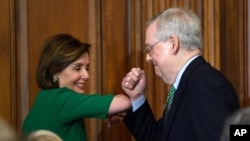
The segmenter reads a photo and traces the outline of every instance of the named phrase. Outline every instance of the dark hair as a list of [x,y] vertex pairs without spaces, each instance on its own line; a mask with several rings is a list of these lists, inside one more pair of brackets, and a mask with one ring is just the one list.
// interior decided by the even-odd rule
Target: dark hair
[[48,89],[57,88],[59,84],[53,83],[53,74],[63,71],[67,66],[78,59],[82,54],[87,53],[89,54],[89,49],[91,45],[89,44],[80,42],[80,41],[69,34],[64,33],[62,34],[58,34],[50,37],[46,39],[42,47],[39,61],[36,74],[36,78],[38,83],[38,86],[42,89]]

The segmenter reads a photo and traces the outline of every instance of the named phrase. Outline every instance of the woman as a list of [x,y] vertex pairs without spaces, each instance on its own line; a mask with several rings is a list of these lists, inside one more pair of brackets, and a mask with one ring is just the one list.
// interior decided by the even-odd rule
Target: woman
[[38,84],[41,90],[37,95],[33,105],[23,124],[23,131],[24,135],[27,135],[34,131],[41,129],[49,130],[57,134],[65,141],[87,141],[85,127],[83,120],[85,118],[99,118],[104,119],[116,113],[122,112],[131,107],[131,104],[129,100],[126,96],[121,94],[113,95],[109,94],[105,95],[92,94],[94,95],[85,94],[85,85],[89,77],[89,50],[90,44],[82,43],[77,39],[68,34],[59,34],[51,37],[46,40],[42,48],[42,49],[36,75]]

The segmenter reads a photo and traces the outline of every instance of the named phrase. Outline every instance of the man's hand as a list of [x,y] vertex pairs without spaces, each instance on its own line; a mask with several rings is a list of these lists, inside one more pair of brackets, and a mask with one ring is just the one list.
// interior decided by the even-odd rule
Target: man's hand
[[105,121],[108,127],[110,128],[112,124],[116,124],[121,122],[125,116],[127,114],[124,112],[122,113],[118,113],[108,117]]
[[122,87],[125,92],[129,97],[131,101],[133,101],[135,100],[143,94],[145,90],[146,84],[146,80],[144,71],[139,68],[132,68],[130,72],[124,77],[121,86],[122,84]]

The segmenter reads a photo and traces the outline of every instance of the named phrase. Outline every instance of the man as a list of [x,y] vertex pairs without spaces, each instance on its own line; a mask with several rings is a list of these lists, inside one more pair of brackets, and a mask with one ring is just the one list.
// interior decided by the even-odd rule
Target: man
[[239,104],[235,90],[228,80],[218,71],[205,61],[201,54],[202,52],[202,36],[200,20],[190,9],[172,8],[163,12],[149,21],[146,31],[146,37],[145,42],[147,46],[146,50],[147,52],[146,61],[153,64],[157,76],[161,77],[164,82],[172,86],[171,91],[174,93],[168,95],[168,101],[162,117],[158,120],[155,119],[149,104],[144,95],[146,86],[146,80],[144,71],[139,68],[134,68],[123,78],[122,85],[123,89],[129,97],[132,103],[132,108],[124,118],[124,122],[137,141],[219,141],[225,118],[239,108]]

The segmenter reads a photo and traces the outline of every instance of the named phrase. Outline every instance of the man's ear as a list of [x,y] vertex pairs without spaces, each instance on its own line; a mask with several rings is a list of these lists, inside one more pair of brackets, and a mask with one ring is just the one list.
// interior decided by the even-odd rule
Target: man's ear
[[176,35],[172,35],[170,36],[171,48],[175,55],[177,53],[180,47],[179,44],[179,39]]

